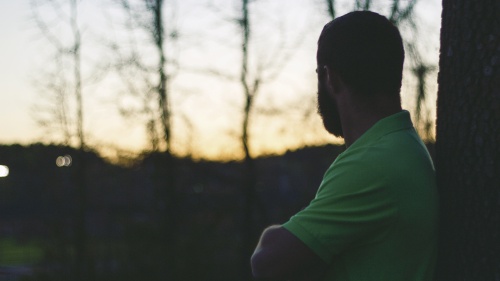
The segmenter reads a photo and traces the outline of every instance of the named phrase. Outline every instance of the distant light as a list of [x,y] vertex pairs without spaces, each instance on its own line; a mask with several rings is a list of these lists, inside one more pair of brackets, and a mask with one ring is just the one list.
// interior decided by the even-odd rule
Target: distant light
[[0,177],[7,177],[9,174],[9,169],[8,167],[4,165],[0,165]]
[[63,155],[65,156],[61,156],[57,157],[56,161],[56,165],[59,167],[66,167],[71,166],[72,162],[72,159],[70,155]]

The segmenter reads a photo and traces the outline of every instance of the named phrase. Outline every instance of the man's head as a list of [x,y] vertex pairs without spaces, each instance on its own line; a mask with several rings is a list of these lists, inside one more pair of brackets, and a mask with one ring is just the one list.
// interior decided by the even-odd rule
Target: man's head
[[404,57],[403,43],[398,29],[384,17],[375,13],[367,11],[356,11],[339,17],[325,25],[318,41],[317,61],[318,83],[318,108],[326,128],[329,132],[337,136],[343,136],[343,132],[338,111],[337,103],[330,93],[336,89],[335,81],[326,79],[328,75],[334,75],[339,83],[359,99],[369,102],[379,99],[400,99],[399,95],[401,86]]

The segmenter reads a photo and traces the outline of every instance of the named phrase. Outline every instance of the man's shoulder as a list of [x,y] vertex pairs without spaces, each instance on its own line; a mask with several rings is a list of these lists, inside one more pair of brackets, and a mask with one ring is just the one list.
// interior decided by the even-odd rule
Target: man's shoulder
[[383,160],[378,157],[379,152],[373,151],[374,147],[364,146],[351,150],[347,150],[339,156],[330,167],[325,174],[320,190],[325,189],[332,189],[331,191],[335,190],[335,193],[341,192],[351,192],[360,189],[377,186],[382,186],[385,177],[382,172],[384,168],[382,164]]
[[390,133],[383,136],[366,144],[348,149],[338,157],[330,168],[327,174],[349,174],[356,177],[368,177],[377,179],[384,178],[391,178],[401,173],[413,173],[424,170],[429,172],[434,170],[433,164],[429,154],[425,146],[413,129],[406,129]]
[[381,160],[396,159],[400,159],[408,154],[428,154],[427,149],[418,135],[413,128],[409,129],[404,129],[388,133],[370,141],[366,142],[362,145],[350,148],[345,151],[339,161],[355,161],[368,162],[373,161],[380,164]]

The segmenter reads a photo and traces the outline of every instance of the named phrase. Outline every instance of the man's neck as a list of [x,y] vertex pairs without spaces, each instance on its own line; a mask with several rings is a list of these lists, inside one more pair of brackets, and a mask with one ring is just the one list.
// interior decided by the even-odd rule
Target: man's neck
[[380,105],[375,105],[373,104],[368,107],[352,106],[346,108],[348,109],[340,113],[341,115],[342,125],[344,136],[345,144],[347,148],[351,145],[375,124],[382,119],[402,111],[401,105],[399,103],[387,104],[385,103]]

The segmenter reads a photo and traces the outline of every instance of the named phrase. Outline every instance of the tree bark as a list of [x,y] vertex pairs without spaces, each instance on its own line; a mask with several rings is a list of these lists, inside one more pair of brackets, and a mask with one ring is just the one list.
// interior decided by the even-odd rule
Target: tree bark
[[86,226],[87,206],[86,160],[85,157],[85,146],[83,110],[82,85],[81,62],[81,37],[80,28],[78,25],[78,0],[73,0],[70,2],[71,18],[71,27],[73,39],[73,44],[71,51],[73,64],[74,86],[74,92],[76,103],[76,135],[78,143],[78,154],[76,158],[78,162],[75,166],[76,180],[76,203],[75,226],[75,263],[76,261],[75,276],[75,280],[93,280],[93,266],[90,257],[88,235]]
[[175,250],[177,230],[179,221],[179,215],[178,196],[176,188],[176,171],[175,158],[172,154],[171,143],[171,128],[172,124],[171,119],[171,111],[169,101],[169,77],[167,73],[167,59],[165,54],[166,50],[167,42],[165,35],[165,25],[163,14],[164,0],[155,0],[150,8],[151,13],[153,17],[152,21],[154,42],[159,57],[158,68],[159,83],[157,89],[162,128],[163,130],[163,140],[166,146],[163,157],[161,157],[162,163],[157,163],[158,171],[162,174],[157,176],[157,185],[159,196],[160,215],[162,218],[161,233],[162,239],[161,244],[164,262],[163,270],[160,270],[158,278],[168,280],[178,280],[177,269],[175,263]]
[[437,274],[437,280],[468,280],[473,281],[490,280],[500,280],[500,2],[496,0],[443,0],[440,62],[437,121],[436,164],[441,208],[440,231],[440,243]]
[[151,12],[154,14],[153,21],[155,46],[157,50],[159,57],[158,67],[159,83],[157,87],[159,104],[161,115],[161,120],[163,131],[163,136],[166,147],[166,153],[171,154],[171,111],[169,103],[168,89],[168,76],[166,70],[166,58],[165,53],[166,43],[164,31],[165,28],[163,18],[163,0],[156,0],[153,8]]
[[243,189],[244,197],[243,222],[242,235],[242,252],[241,269],[243,276],[243,280],[252,278],[248,260],[252,252],[255,245],[256,235],[254,218],[256,195],[256,176],[255,163],[250,151],[249,142],[249,134],[250,114],[252,109],[254,98],[257,92],[258,83],[255,79],[257,87],[251,88],[248,82],[248,72],[249,56],[248,51],[250,36],[249,11],[249,0],[242,0],[240,26],[242,34],[242,42],[241,46],[242,56],[242,60],[240,76],[240,81],[243,88],[245,99],[245,104],[243,112],[242,133],[241,140],[244,153]]
[[326,0],[326,3],[328,7],[328,13],[331,18],[331,19],[335,19],[336,17],[335,0]]

